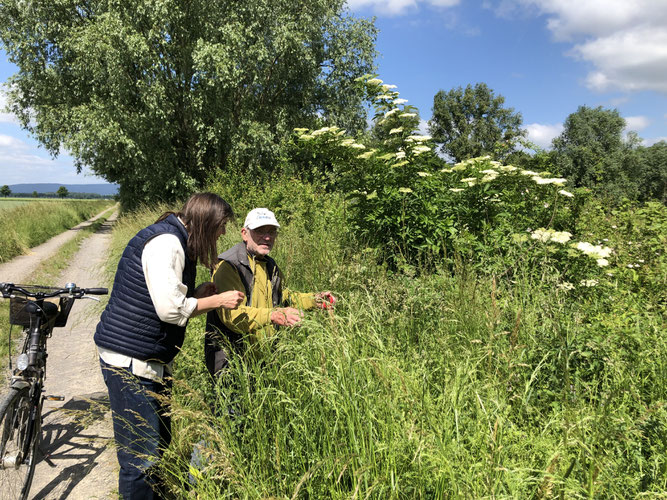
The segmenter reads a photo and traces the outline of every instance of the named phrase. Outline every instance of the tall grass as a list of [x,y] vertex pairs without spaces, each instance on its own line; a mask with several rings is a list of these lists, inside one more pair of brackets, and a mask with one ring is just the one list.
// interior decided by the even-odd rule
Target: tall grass
[[42,202],[27,203],[14,208],[0,211],[0,262],[4,262],[16,256],[26,252],[29,248],[36,246],[100,212],[114,202],[107,200],[78,200],[74,201]]
[[[163,465],[166,480],[175,495],[202,498],[589,498],[663,498],[667,487],[667,346],[664,307],[654,295],[626,289],[624,284],[575,301],[539,279],[539,274],[517,262],[510,279],[498,279],[461,260],[454,270],[427,275],[391,274],[368,253],[347,245],[351,237],[341,220],[345,204],[292,182],[264,189],[253,202],[263,205],[280,191],[284,196],[285,211],[294,215],[283,225],[274,254],[294,290],[332,289],[341,299],[334,314],[310,312],[301,328],[285,329],[264,345],[262,361],[234,358],[224,387],[213,387],[203,364],[204,318],[191,320],[183,352],[176,358],[173,406],[173,441]],[[206,464],[194,486],[188,485],[188,464],[194,443],[202,443]],[[238,227],[230,227],[220,246],[227,248],[238,240]],[[140,227],[121,229],[118,249]],[[157,213],[135,215],[135,222],[153,222]],[[299,217],[304,210],[311,210],[310,218]],[[232,407],[236,415],[231,419],[226,408]],[[200,282],[208,276],[201,269]]]

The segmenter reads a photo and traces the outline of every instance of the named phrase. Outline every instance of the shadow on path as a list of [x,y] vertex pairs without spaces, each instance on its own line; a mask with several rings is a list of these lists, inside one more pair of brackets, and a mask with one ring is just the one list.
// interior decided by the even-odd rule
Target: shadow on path
[[[75,397],[66,402],[62,407],[48,409],[43,415],[42,440],[40,444],[41,459],[52,468],[62,468],[57,476],[39,490],[32,492],[33,498],[53,498],[64,499],[68,497],[76,485],[93,469],[98,465],[97,459],[113,440],[108,436],[101,436],[94,431],[96,423],[101,423],[109,409],[108,396],[106,392],[98,392],[85,396]],[[50,496],[57,487],[59,496]],[[76,462],[68,466],[63,462]],[[62,489],[63,483],[67,483],[66,488]]]

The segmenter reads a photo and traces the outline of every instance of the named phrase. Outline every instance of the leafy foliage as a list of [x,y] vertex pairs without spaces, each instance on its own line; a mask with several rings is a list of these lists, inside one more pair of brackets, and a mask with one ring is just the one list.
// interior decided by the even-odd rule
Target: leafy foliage
[[278,144],[284,133],[300,123],[313,123],[318,115],[355,130],[365,125],[361,96],[350,82],[373,67],[375,30],[372,22],[347,16],[342,0],[320,0],[296,3],[251,1],[241,2],[193,1],[89,1],[66,0],[55,2],[9,0],[0,4],[0,38],[11,61],[21,70],[8,81],[8,103],[21,122],[54,156],[64,147],[75,157],[77,167],[89,166],[94,173],[120,185],[120,198],[127,207],[146,202],[184,197],[202,184],[212,170],[238,164],[241,168],[270,170],[279,152]]
[[518,140],[526,134],[521,128],[522,116],[512,108],[504,108],[504,96],[496,95],[485,83],[478,83],[474,87],[469,84],[465,89],[459,87],[448,92],[440,91],[434,96],[433,107],[433,116],[429,124],[430,132],[435,142],[440,145],[440,151],[457,162],[478,156],[491,155],[498,159],[504,158],[517,148]]

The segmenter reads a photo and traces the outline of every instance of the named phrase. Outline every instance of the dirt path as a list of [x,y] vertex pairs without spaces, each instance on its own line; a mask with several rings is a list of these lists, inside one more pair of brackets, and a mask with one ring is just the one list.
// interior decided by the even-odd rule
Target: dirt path
[[[101,376],[98,358],[93,340],[94,329],[106,299],[100,303],[88,300],[79,300],[74,304],[67,326],[55,330],[48,344],[48,361],[45,388],[47,395],[63,396],[65,401],[45,401],[43,412],[44,418],[41,451],[44,456],[37,464],[31,491],[31,499],[102,499],[117,498],[117,463],[112,441],[113,433],[106,389]],[[115,213],[104,223],[99,231],[83,241],[81,247],[69,266],[58,279],[57,283],[73,282],[80,287],[104,286],[107,282],[104,273]]]
[[19,256],[6,263],[0,264],[0,281],[4,282],[21,283],[34,272],[41,262],[46,260],[55,254],[61,246],[75,237],[80,230],[91,225],[96,220],[109,211],[102,212],[94,217],[52,238],[46,242],[36,247],[31,248],[28,254]]

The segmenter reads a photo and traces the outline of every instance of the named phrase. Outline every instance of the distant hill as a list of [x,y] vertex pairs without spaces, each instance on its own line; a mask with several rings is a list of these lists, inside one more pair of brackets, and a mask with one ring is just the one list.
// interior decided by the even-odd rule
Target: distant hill
[[46,183],[35,183],[33,184],[20,184],[8,185],[13,193],[32,193],[35,191],[40,194],[45,193],[55,193],[60,186],[64,186],[70,193],[86,193],[95,194],[103,196],[112,196],[116,194],[118,190],[118,184],[68,184]]

